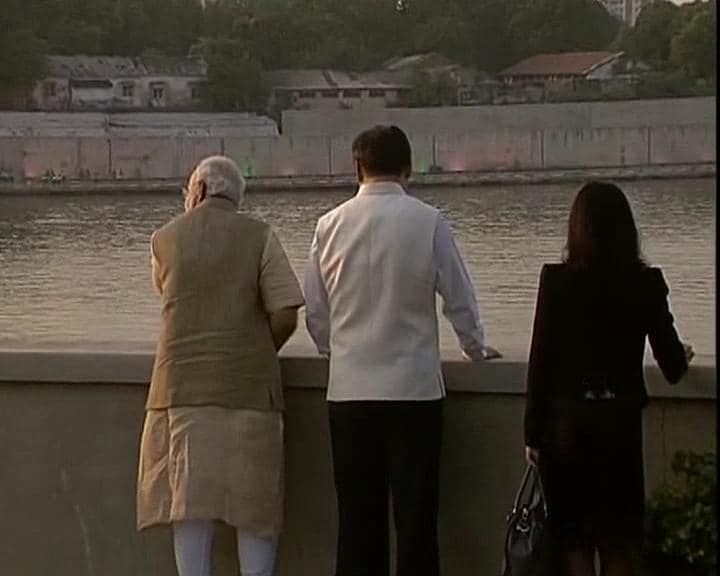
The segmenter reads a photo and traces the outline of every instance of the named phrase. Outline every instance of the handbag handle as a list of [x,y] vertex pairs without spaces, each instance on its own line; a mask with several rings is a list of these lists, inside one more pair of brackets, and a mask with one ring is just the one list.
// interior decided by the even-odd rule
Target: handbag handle
[[529,465],[527,465],[524,475],[523,479],[514,500],[513,504],[512,513],[515,514],[520,506],[521,500],[531,476],[532,471],[532,467]]
[[522,500],[529,482],[532,478],[532,483],[530,489],[530,494],[532,494],[536,489],[539,490],[540,498],[545,513],[547,516],[547,506],[541,479],[539,472],[536,467],[528,464],[520,487],[516,495],[513,505],[512,513],[515,514],[521,506]]

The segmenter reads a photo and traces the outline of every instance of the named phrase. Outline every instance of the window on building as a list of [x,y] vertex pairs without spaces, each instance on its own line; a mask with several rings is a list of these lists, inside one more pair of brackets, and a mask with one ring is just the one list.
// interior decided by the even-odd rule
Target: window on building
[[371,89],[369,92],[370,97],[373,98],[385,98],[387,92],[383,89]]
[[165,99],[165,86],[157,84],[151,86],[152,96],[153,100],[159,101]]
[[299,91],[299,98],[302,99],[311,99],[315,98],[315,91],[309,90],[303,90]]
[[346,98],[360,98],[361,96],[361,90],[359,89],[347,89],[343,91],[343,97]]
[[127,83],[122,85],[122,96],[125,98],[130,98],[134,97],[135,89],[134,85],[129,83]]
[[192,100],[198,100],[202,98],[203,90],[204,87],[202,83],[190,83],[190,94]]
[[57,91],[57,87],[55,82],[47,82],[45,83],[44,84],[44,96],[47,97],[52,98],[56,97]]
[[338,98],[339,96],[339,90],[323,90],[322,93],[323,98]]

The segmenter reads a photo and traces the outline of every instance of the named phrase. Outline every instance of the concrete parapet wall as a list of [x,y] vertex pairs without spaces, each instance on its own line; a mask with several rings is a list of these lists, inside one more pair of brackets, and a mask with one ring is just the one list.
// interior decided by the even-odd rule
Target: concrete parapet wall
[[650,128],[650,157],[649,164],[660,165],[687,162],[716,162],[716,125],[704,124],[700,125],[669,127],[665,126]]
[[[185,179],[199,158],[223,152],[237,161],[247,176],[265,178],[277,177],[344,176],[354,174],[351,145],[358,132],[378,122],[393,122],[406,129],[413,147],[413,160],[416,172],[427,172],[434,166],[448,172],[466,172],[609,168],[711,164],[715,162],[716,147],[714,97],[687,100],[417,109],[383,109],[371,111],[288,112],[285,134],[267,134],[249,125],[247,135],[221,129],[222,115],[182,119],[180,114],[153,120],[143,132],[142,125],[148,115],[114,120],[117,125],[104,133],[97,130],[99,119],[92,115],[87,131],[67,131],[68,118],[41,117],[30,122],[35,131],[31,134],[0,129],[0,168],[18,179],[37,179],[50,170],[71,179],[98,179],[117,178],[131,180]],[[48,125],[46,132],[53,136],[34,136],[45,121]],[[173,120],[187,129],[173,128]]]
[[173,177],[188,175],[197,164],[201,160],[206,157],[223,153],[223,142],[221,138],[213,137],[202,138],[200,137],[192,138],[179,138],[175,141],[176,155]]
[[176,165],[177,153],[174,139],[157,137],[149,138],[127,137],[113,137],[111,141],[111,170],[116,178],[145,179],[153,179],[170,178],[179,176]]
[[[135,531],[135,484],[143,408],[153,356],[144,354],[12,353],[0,353],[0,439],[4,465],[0,469],[0,490],[9,497],[0,499],[0,574],[29,576],[99,574],[104,576],[175,575],[170,530],[156,527],[139,534]],[[446,403],[441,478],[440,542],[444,575],[499,574],[505,518],[523,469],[522,422],[525,363],[503,360],[476,365],[447,361],[443,367],[449,392]],[[327,363],[317,358],[283,358],[282,366],[287,400],[286,427],[287,468],[286,523],[280,549],[278,576],[319,576],[333,573],[336,515],[325,394]],[[716,399],[714,366],[695,365],[677,388],[663,384],[656,368],[647,369],[652,401],[644,416],[647,481],[650,491],[669,476],[671,455],[678,449],[715,450]],[[236,575],[235,546],[231,531],[221,527],[214,551],[215,576]]]
[[543,132],[543,167],[548,169],[563,168],[621,166],[640,166],[649,164],[649,130],[645,128],[595,128],[579,130],[547,130]]
[[284,111],[282,117],[282,132],[287,135],[321,135],[325,136],[352,135],[377,123],[393,123],[412,134],[459,134],[471,132],[483,133],[504,130],[578,129],[706,124],[715,124],[715,97],[671,99],[602,102],[552,103],[497,106],[483,106],[409,109],[403,108],[363,110],[309,111]]
[[274,140],[271,147],[272,165],[271,171],[264,176],[325,175],[330,173],[330,150],[331,144],[329,138],[315,137],[295,137],[281,136]]
[[238,165],[243,173],[248,176],[255,177],[259,177],[272,172],[272,139],[267,138],[243,139],[227,138],[224,141],[224,154],[233,159]]
[[80,171],[78,153],[78,141],[74,139],[58,138],[26,138],[23,142],[23,173],[32,178],[39,178],[48,171],[65,174],[69,177],[77,177]]
[[435,141],[437,165],[450,172],[457,172],[517,169],[515,170],[538,170],[543,168],[542,151],[542,132],[536,131],[501,130],[496,132],[438,136]]
[[[425,173],[432,167],[438,163],[437,152],[437,140],[436,136],[424,134],[414,134],[410,133],[408,136],[411,141],[412,149],[412,158],[413,166],[415,171]],[[351,148],[348,148],[348,152],[350,152]]]
[[[352,143],[355,136],[335,136],[330,138],[330,175],[353,175],[355,171],[354,162],[352,156]],[[412,160],[414,169],[419,172],[426,173],[436,162],[436,137],[431,135],[409,134],[412,146]]]
[[[353,136],[335,136],[330,138],[330,164],[331,174],[336,175],[351,175],[355,173],[355,168],[352,156],[352,148]],[[412,153],[417,154],[417,150],[414,145]]]
[[83,138],[77,140],[78,146],[78,170],[80,178],[99,179],[108,179],[111,175],[111,167],[110,140],[103,138]]
[[172,113],[168,112],[118,113],[111,114],[83,112],[12,112],[0,111],[0,137],[45,137],[134,136],[176,136],[180,135],[197,136],[233,136],[237,137],[266,136],[277,136],[278,131],[276,122],[270,118],[247,113],[196,113],[192,112]]
[[[332,176],[352,175],[354,171],[351,149],[352,138],[347,136],[290,138],[286,137],[231,138],[207,137],[116,137],[110,138],[0,138],[0,168],[18,179],[37,179],[50,170],[71,179],[99,180],[111,178],[133,180],[184,179],[201,158],[216,154],[225,154],[237,161],[244,174],[251,177]],[[569,168],[618,168],[626,166],[664,166],[714,163],[716,150],[715,130],[709,126],[667,126],[652,128],[561,129],[538,131],[503,130],[498,132],[410,136],[415,170],[423,174],[436,166],[447,172],[476,172],[506,170],[547,170]]]
[[22,139],[14,138],[4,138],[0,137],[0,171],[4,171],[16,179],[21,179],[25,176],[24,171],[24,145]]
[[245,139],[225,139],[224,144],[225,154],[234,159],[238,164],[245,175],[253,177],[326,175],[330,174],[331,153],[330,149],[331,143],[328,138],[305,137],[296,138],[280,137],[275,138]]

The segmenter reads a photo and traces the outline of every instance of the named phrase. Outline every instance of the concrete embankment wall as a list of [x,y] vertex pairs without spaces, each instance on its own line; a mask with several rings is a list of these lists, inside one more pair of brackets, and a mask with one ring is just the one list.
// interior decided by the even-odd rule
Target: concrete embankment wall
[[282,132],[289,135],[302,136],[332,136],[354,134],[377,123],[397,125],[410,134],[461,134],[471,131],[482,133],[509,130],[538,130],[558,128],[573,129],[602,128],[632,128],[673,125],[715,124],[715,97],[599,102],[555,103],[517,105],[429,108],[393,108],[366,110],[286,111],[282,113]]
[[[246,175],[254,177],[297,176],[339,176],[352,174],[351,137],[259,137],[245,138],[177,137],[126,137],[106,138],[64,137],[0,138],[0,167],[18,179],[37,179],[49,170],[71,179],[88,180],[129,179],[183,179],[200,159],[211,154],[225,154],[236,160]],[[418,172],[427,172],[433,164],[448,172],[477,172],[499,170],[540,170],[586,168],[640,167],[715,163],[716,137],[714,127],[705,125],[689,126],[663,126],[652,128],[605,128],[570,130],[509,131],[481,134],[414,136],[412,140],[415,167]]]
[[30,135],[0,136],[0,168],[18,179],[37,179],[49,170],[71,179],[90,180],[126,179],[130,180],[184,178],[198,160],[207,155],[221,153],[234,158],[249,177],[312,176],[340,176],[352,174],[351,142],[358,131],[379,122],[395,122],[408,130],[412,143],[416,171],[427,172],[433,165],[447,172],[477,172],[503,170],[533,171],[584,168],[644,167],[715,163],[716,152],[714,97],[688,100],[592,104],[571,104],[414,110],[389,109],[370,113],[349,111],[333,113],[294,112],[286,116],[283,135],[243,135],[170,131],[133,129],[109,129],[105,135],[77,133],[60,134],[56,128],[49,137],[38,128]]
[[[152,359],[151,355],[120,354],[16,353],[0,353],[0,447],[3,457],[0,486],[0,574],[30,576],[71,576],[100,574],[104,576],[175,575],[170,531],[160,527],[138,534],[135,530],[135,484],[143,408]],[[522,415],[525,363],[503,360],[477,365],[447,361],[443,367],[449,391],[446,403],[441,478],[440,538],[443,575],[499,574],[505,518],[523,471]],[[278,576],[316,576],[333,574],[336,512],[324,387],[327,364],[316,358],[285,358],[282,363],[287,400],[286,429],[287,462],[286,525],[280,548]],[[678,387],[664,385],[656,369],[647,369],[652,401],[644,416],[647,482],[649,492],[670,477],[670,461],[676,449],[715,450],[716,393],[714,365],[696,364]],[[221,527],[214,551],[215,576],[236,575],[233,533]]]

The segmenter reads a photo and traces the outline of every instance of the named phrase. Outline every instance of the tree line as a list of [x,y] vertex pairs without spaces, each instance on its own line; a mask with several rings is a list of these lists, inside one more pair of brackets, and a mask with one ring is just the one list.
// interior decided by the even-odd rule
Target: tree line
[[716,1],[712,0],[708,2],[697,2],[679,6],[670,2],[658,1],[646,6],[640,14],[635,27],[626,29],[622,33],[618,43],[620,47],[660,72],[680,72],[691,78],[714,78],[716,74]]
[[534,53],[621,48],[637,56],[695,76],[714,75],[715,41],[715,2],[678,7],[661,0],[645,9],[636,28],[627,29],[594,0],[207,0],[205,9],[198,0],[4,0],[0,17],[0,85],[6,90],[24,91],[43,75],[46,54],[71,54],[140,56],[149,52],[174,56],[203,55],[208,63],[209,99],[218,108],[246,108],[264,98],[263,71],[281,68],[335,68],[361,71],[376,69],[391,57],[435,51],[466,66],[492,73]]

